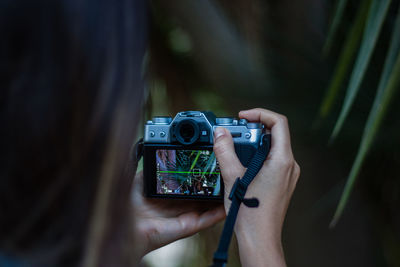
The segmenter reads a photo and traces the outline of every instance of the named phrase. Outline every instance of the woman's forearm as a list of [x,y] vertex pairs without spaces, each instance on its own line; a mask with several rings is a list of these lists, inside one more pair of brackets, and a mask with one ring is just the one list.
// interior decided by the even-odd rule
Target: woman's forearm
[[280,233],[278,235],[274,230],[268,231],[268,229],[255,229],[259,227],[253,227],[249,224],[247,230],[235,230],[238,243],[241,263],[243,267],[262,266],[272,266],[277,267],[286,266],[281,240]]

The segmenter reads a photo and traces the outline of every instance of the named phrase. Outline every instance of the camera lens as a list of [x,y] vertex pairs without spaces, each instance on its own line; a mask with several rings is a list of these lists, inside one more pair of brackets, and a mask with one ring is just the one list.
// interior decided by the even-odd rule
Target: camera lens
[[192,144],[197,141],[197,140],[199,136],[199,128],[197,124],[194,120],[190,119],[185,119],[187,120],[183,120],[177,124],[175,131],[175,135],[177,139],[181,144],[188,145]]

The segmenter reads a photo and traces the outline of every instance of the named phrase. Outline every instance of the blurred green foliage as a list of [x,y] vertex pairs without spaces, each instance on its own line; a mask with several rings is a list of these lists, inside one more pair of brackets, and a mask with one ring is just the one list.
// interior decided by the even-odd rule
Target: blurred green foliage
[[[359,46],[358,54],[351,74],[349,83],[341,112],[334,128],[331,139],[336,138],[344,123],[359,91],[366,72],[371,62],[370,61],[380,35],[382,27],[386,19],[391,2],[390,0],[373,0],[370,5],[370,1],[361,1],[359,9],[359,13],[349,33],[348,40],[344,46],[342,56],[338,63],[337,70],[328,91],[325,99],[321,108],[321,115],[324,116],[328,111],[337,94],[336,92],[343,82],[343,78],[351,65],[351,59],[354,55],[353,51],[359,35],[363,32],[363,37]],[[387,54],[384,65],[381,71],[379,84],[377,86],[377,93],[365,126],[359,149],[337,208],[330,226],[334,227],[342,214],[362,165],[370,147],[375,137],[390,102],[399,86],[400,69],[396,60],[400,59],[400,7],[398,8],[396,22],[392,30],[392,36],[389,47],[387,47]],[[333,24],[337,23],[337,18],[340,17],[343,10],[344,1],[340,0],[338,6]],[[334,25],[330,31],[327,47],[332,40],[336,26]]]

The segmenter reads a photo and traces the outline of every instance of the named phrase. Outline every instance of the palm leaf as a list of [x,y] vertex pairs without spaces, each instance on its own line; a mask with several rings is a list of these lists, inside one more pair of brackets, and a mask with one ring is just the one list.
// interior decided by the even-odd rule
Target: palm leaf
[[211,152],[211,154],[206,161],[206,166],[205,166],[203,171],[206,172],[210,172],[210,173],[214,171],[216,166],[215,156],[214,152]]
[[338,0],[336,5],[336,9],[334,13],[334,17],[330,26],[329,32],[323,50],[323,55],[327,55],[329,52],[331,48],[333,41],[335,35],[343,15],[345,7],[347,3],[347,0]]
[[191,165],[190,170],[190,171],[193,170],[194,166],[195,167],[200,155],[201,155],[201,152],[203,151],[197,151],[196,157],[195,158]]
[[359,43],[362,36],[363,30],[368,12],[368,9],[371,3],[371,0],[363,1],[359,9],[354,22],[350,30],[347,35],[345,43],[341,53],[331,81],[325,95],[319,110],[319,119],[323,119],[329,114],[338,95],[338,93],[348,72],[355,54],[357,48]]
[[337,136],[348,114],[357,94],[366,71],[373,51],[377,42],[378,37],[387,13],[391,0],[374,0],[370,8],[366,27],[364,31],[364,34],[360,49],[356,61],[355,66],[352,73],[342,109],[333,131],[331,138],[332,141]]
[[369,149],[377,133],[392,98],[400,84],[400,6],[399,8],[395,26],[389,51],[385,60],[385,64],[378,87],[377,93],[365,127],[358,152],[347,181],[335,213],[330,225],[331,227],[335,226],[343,211],[346,205],[360,169],[363,163]]

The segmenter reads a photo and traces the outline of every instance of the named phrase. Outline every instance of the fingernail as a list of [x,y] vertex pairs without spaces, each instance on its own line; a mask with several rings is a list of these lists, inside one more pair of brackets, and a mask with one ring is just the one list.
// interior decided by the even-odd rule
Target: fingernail
[[224,129],[221,127],[217,127],[215,130],[214,134],[214,138],[215,140],[224,135],[225,133]]

